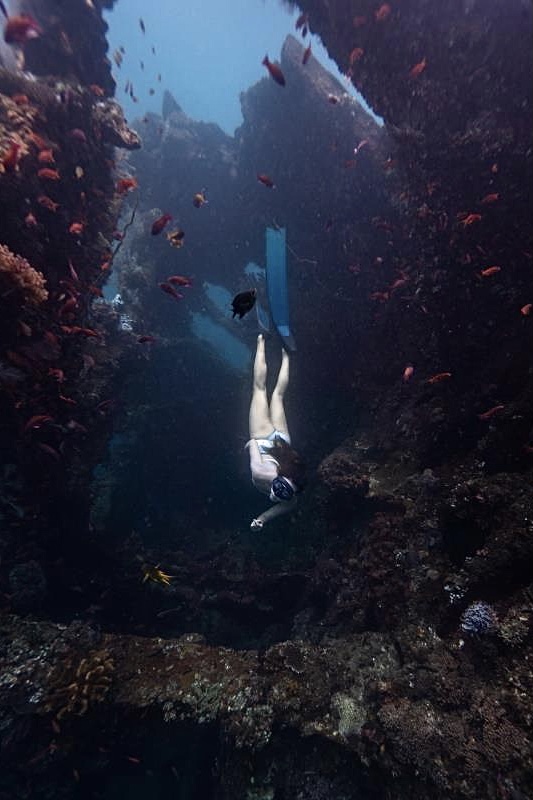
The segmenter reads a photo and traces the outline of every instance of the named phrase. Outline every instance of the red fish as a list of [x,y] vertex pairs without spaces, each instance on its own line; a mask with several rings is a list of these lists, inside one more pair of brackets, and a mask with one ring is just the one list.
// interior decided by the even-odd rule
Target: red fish
[[77,301],[75,297],[71,297],[67,299],[59,311],[59,317],[72,313],[77,307]]
[[533,303],[529,303],[525,305],[520,309],[520,313],[524,316],[529,316],[533,308]]
[[2,163],[6,172],[14,171],[17,167],[19,159],[19,153],[21,146],[15,142],[11,142],[10,147],[6,154],[2,159]]
[[163,282],[159,284],[160,289],[171,296],[178,301],[183,298],[183,295],[176,290],[171,284]]
[[84,224],[80,222],[74,222],[69,226],[69,230],[68,228],[70,234],[78,236],[82,234],[84,230]]
[[37,176],[42,179],[57,181],[60,180],[60,174],[58,170],[54,169],[47,168],[38,169]]
[[275,186],[274,182],[273,181],[268,175],[264,174],[257,174],[257,180],[261,183],[268,188],[274,188]]
[[42,33],[42,29],[32,16],[26,14],[22,14],[8,17],[4,29],[4,41],[9,44],[23,44],[31,39],[36,38]]
[[192,287],[192,279],[189,277],[179,275],[175,275],[167,278],[167,282],[174,285],[182,287]]
[[491,204],[499,200],[500,195],[498,194],[500,193],[490,193],[483,197],[481,201],[482,204]]
[[142,344],[147,343],[152,343],[156,342],[156,338],[154,336],[150,335],[142,335],[138,337],[137,341]]
[[310,57],[311,53],[311,46],[310,43],[303,53],[302,62],[303,65],[306,65]]
[[73,335],[78,334],[82,335],[88,338],[99,338],[100,334],[92,329],[84,327],[77,326],[73,326],[61,325],[61,330],[65,333],[69,335]]
[[350,52],[349,59],[350,66],[353,66],[355,62],[359,60],[363,55],[364,54],[364,50],[360,47],[356,47]]
[[137,179],[133,177],[127,178],[122,178],[118,180],[116,186],[116,190],[118,194],[124,194],[137,188],[138,188],[138,183]]
[[47,143],[45,139],[44,139],[33,131],[29,131],[28,138],[39,150],[45,149],[47,147]]
[[409,72],[410,77],[414,78],[419,76],[425,69],[427,64],[425,56],[421,61],[414,65]]
[[499,404],[478,415],[478,419],[485,421],[488,420],[493,416],[505,408],[504,404]]
[[501,267],[496,265],[485,268],[479,272],[480,277],[489,277],[494,275],[501,271]]
[[60,383],[64,382],[65,378],[65,376],[63,370],[59,368],[49,368],[48,371],[48,375],[56,379],[58,383]]
[[467,226],[479,221],[482,219],[482,215],[475,213],[471,213],[466,215],[462,220],[461,218],[461,224],[466,227]]
[[262,62],[262,63],[268,70],[270,75],[276,83],[281,86],[285,86],[286,81],[282,71],[280,67],[277,63],[272,63],[266,54]]
[[12,94],[11,98],[14,103],[20,106],[30,105],[29,104],[29,99],[27,95],[23,94],[17,94]]
[[87,143],[87,137],[85,133],[82,129],[78,128],[74,128],[69,131],[69,137],[78,141],[82,143]]
[[161,233],[165,227],[172,219],[172,214],[166,213],[160,217],[153,222],[151,229],[151,234],[155,236]]
[[54,164],[55,160],[52,149],[42,149],[38,155],[38,159],[39,163],[44,164]]
[[410,380],[414,373],[414,367],[411,365],[409,365],[405,367],[403,374],[403,380],[404,382],[408,382]]
[[443,372],[435,375],[429,378],[426,382],[433,385],[441,382],[451,378],[451,372]]
[[56,212],[60,205],[52,200],[48,196],[42,195],[37,198],[37,202],[42,206],[48,210],[52,212]]
[[370,293],[370,300],[374,301],[383,302],[387,302],[390,296],[388,292],[377,291]]
[[377,22],[381,22],[386,20],[389,16],[391,12],[391,6],[387,3],[383,3],[375,12],[375,18]]

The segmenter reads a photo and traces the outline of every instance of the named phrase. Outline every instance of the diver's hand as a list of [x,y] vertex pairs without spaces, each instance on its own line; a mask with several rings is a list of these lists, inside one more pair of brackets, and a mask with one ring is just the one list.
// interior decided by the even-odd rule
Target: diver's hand
[[250,525],[250,530],[254,531],[258,531],[262,529],[264,525],[264,522],[260,519],[253,519]]

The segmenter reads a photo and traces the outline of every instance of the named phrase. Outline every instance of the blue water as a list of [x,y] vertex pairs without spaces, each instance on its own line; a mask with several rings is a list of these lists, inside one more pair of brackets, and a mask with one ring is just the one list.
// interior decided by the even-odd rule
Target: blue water
[[[142,0],[129,0],[117,4],[114,10],[106,15],[109,26],[110,59],[116,49],[123,45],[125,53],[120,69],[113,62],[113,72],[118,85],[117,96],[130,120],[149,111],[160,113],[163,90],[170,90],[187,115],[195,119],[216,123],[231,136],[242,121],[239,94],[268,74],[261,62],[267,52],[271,60],[279,60],[282,44],[288,34],[295,34],[295,21],[299,12],[276,0],[201,0],[188,4],[167,0],[161,0],[156,4],[149,4]],[[305,40],[311,42],[313,55],[343,83],[347,92],[356,96],[352,86],[341,75],[318,38],[314,36]],[[132,82],[138,102],[134,103],[123,91],[127,79]],[[138,19],[143,18],[146,34],[142,33]],[[155,46],[155,56],[150,49]]]

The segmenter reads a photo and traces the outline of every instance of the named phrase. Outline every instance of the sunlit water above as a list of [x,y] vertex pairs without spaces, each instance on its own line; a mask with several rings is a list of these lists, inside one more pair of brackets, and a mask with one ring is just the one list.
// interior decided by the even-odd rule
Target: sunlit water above
[[[155,5],[141,0],[119,0],[114,10],[106,16],[109,26],[109,58],[120,48],[125,48],[120,68],[113,62],[113,71],[117,84],[117,96],[130,120],[149,112],[160,113],[164,89],[169,90],[188,116],[198,120],[217,123],[230,136],[242,121],[239,94],[268,74],[261,62],[266,53],[272,61],[279,60],[283,42],[288,34],[296,35],[295,22],[300,10],[292,10],[278,0],[232,0],[228,3],[212,0],[176,4],[174,0],[161,0]],[[311,42],[313,54],[321,64],[340,80],[348,93],[361,99],[328,55],[317,36],[308,36],[305,41]],[[133,85],[134,102],[124,90],[127,80]],[[145,27],[145,34],[140,27],[141,17]]]

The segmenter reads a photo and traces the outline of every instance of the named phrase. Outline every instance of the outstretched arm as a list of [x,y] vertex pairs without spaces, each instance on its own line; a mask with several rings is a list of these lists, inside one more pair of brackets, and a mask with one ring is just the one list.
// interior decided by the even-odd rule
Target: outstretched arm
[[264,527],[265,524],[275,518],[294,510],[297,504],[297,498],[293,497],[290,501],[275,504],[264,512],[258,517],[253,520],[250,526],[251,530],[258,530]]

